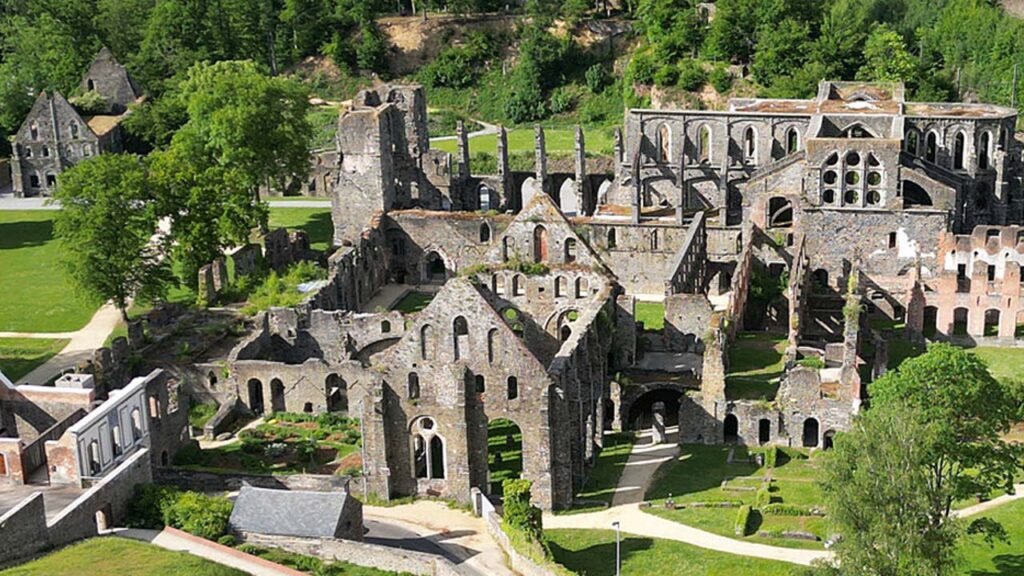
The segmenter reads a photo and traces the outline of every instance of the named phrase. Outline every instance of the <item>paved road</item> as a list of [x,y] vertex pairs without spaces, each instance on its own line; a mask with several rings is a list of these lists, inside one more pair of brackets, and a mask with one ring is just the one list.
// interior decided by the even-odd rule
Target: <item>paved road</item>
[[[30,198],[18,198],[8,195],[0,195],[0,210],[58,210],[60,207],[59,203],[53,202],[48,199],[36,197]],[[322,208],[331,206],[331,200],[326,198],[310,198],[302,200],[278,200],[270,199],[267,203],[273,208]]]
[[[474,119],[470,120],[482,126],[482,129],[467,134],[467,139],[471,139],[480,136],[498,133],[500,128],[498,125],[488,123]],[[450,135],[446,136],[431,137],[429,142],[435,142],[451,140],[454,140],[458,137],[455,135]]]

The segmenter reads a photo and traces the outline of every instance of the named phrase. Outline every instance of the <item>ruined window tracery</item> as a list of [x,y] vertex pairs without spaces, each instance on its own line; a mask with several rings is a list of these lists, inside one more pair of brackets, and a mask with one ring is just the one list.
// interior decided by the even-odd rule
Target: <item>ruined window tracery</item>
[[706,125],[702,125],[698,131],[698,159],[700,163],[711,163],[711,129]]
[[669,126],[663,123],[660,126],[658,130],[658,140],[659,160],[662,162],[668,162],[671,158],[671,132]]
[[437,431],[433,419],[426,416],[415,421],[412,427],[413,460],[415,477],[419,479],[445,479],[446,458],[443,440]]

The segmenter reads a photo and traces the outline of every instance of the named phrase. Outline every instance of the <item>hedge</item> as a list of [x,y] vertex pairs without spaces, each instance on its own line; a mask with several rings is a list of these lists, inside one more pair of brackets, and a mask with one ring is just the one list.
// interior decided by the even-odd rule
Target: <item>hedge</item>
[[755,504],[756,508],[762,509],[771,504],[771,498],[769,490],[768,485],[762,485],[757,491],[756,495]]
[[764,465],[768,468],[773,468],[776,466],[778,453],[778,448],[775,446],[770,446],[765,452],[765,456]]
[[739,508],[736,519],[735,526],[735,534],[738,536],[745,536],[746,534],[752,509],[750,505],[744,505]]

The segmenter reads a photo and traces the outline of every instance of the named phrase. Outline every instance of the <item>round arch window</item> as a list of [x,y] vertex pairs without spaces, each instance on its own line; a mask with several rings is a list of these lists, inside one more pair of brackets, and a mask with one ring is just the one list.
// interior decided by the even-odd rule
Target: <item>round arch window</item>
[[882,178],[881,172],[873,171],[868,174],[868,184],[872,186],[876,186],[881,184]]
[[824,173],[823,180],[826,184],[831,185],[836,183],[837,179],[837,172],[830,170]]
[[860,181],[860,173],[853,171],[848,171],[845,175],[845,180],[846,184],[851,185],[857,185]]
[[857,152],[849,152],[846,157],[846,161],[847,165],[854,166],[859,165],[861,158]]
[[874,190],[870,190],[866,195],[866,200],[869,205],[878,205],[881,201],[881,196],[879,192]]
[[859,200],[859,195],[856,191],[852,190],[847,190],[844,196],[844,202],[847,204],[857,204]]
[[823,202],[827,204],[831,204],[835,202],[835,191],[831,189],[827,189],[823,191],[822,198]]

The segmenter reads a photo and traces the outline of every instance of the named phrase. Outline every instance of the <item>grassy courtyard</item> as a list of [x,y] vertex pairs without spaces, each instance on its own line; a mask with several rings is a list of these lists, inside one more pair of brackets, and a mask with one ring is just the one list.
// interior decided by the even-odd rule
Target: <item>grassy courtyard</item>
[[632,432],[621,432],[604,435],[604,446],[597,457],[595,465],[580,491],[575,498],[585,507],[590,502],[603,502],[610,505],[616,488],[636,438]]
[[[991,374],[998,379],[1005,380],[1024,377],[1024,348],[998,347],[976,347],[966,349],[981,359],[988,365]],[[902,339],[892,339],[889,343],[888,369],[895,369],[905,360],[925,353],[925,347]]]
[[[735,537],[734,525],[739,505],[755,505],[757,489],[768,469],[746,461],[747,449],[736,446],[733,463],[726,463],[730,446],[683,445],[679,458],[662,466],[646,496],[655,505],[647,511],[658,516],[726,536]],[[778,462],[772,472],[773,481],[770,492],[771,503],[798,507],[805,510],[821,505],[822,495],[816,480],[816,453],[809,457],[802,451],[794,449],[779,450]],[[811,515],[789,516],[755,513],[751,515],[747,533],[743,540],[787,547],[820,548],[821,542],[783,538],[780,533],[786,531],[808,532],[822,539],[827,538],[827,529],[824,517]],[[677,504],[685,507],[674,510],[664,509],[663,502],[670,496]],[[731,507],[693,507],[692,503],[732,503]]]
[[0,370],[14,383],[51,358],[66,346],[69,341],[65,339],[39,339],[17,338],[0,339]]
[[422,310],[431,302],[435,295],[432,293],[411,291],[406,294],[393,306],[393,310],[399,311],[405,314],[410,314],[418,312]]
[[245,576],[244,572],[205,560],[187,553],[166,550],[150,544],[112,537],[90,539],[67,547],[25,564],[0,572],[0,576],[226,576]]
[[1017,500],[1001,506],[984,515],[1001,523],[1008,535],[1010,542],[1001,542],[989,547],[981,538],[970,538],[961,548],[964,565],[963,574],[971,576],[995,576],[1024,575],[1024,500]]
[[[700,576],[786,576],[792,573],[793,565],[782,562],[769,561],[712,551],[680,542],[623,534],[621,546],[623,576],[647,576],[657,574],[674,574]],[[555,560],[564,566],[582,576],[612,576],[615,572],[616,543],[614,530],[545,530],[545,536]]]
[[774,399],[779,386],[779,379],[784,373],[784,356],[787,340],[785,335],[759,332],[745,332],[737,334],[736,339],[728,349],[728,372],[726,378],[726,394],[728,399]]
[[240,432],[237,441],[214,448],[180,451],[175,460],[175,465],[191,469],[266,474],[316,473],[321,474],[358,474],[361,468],[359,420],[328,412],[317,416],[310,414],[275,413],[260,425]]
[[[545,146],[548,153],[554,155],[567,155],[575,151],[575,128],[567,127],[544,127]],[[613,152],[613,130],[609,128],[584,128],[585,149],[589,155],[607,155]],[[535,130],[531,127],[508,129],[508,145],[510,154],[523,153],[533,154],[535,147]],[[496,156],[497,144],[497,134],[491,134],[469,138],[470,154],[474,156],[481,154]],[[457,153],[457,141],[453,139],[431,142],[431,148],[452,153]]]
[[53,235],[54,211],[0,211],[0,295],[0,331],[25,332],[65,332],[76,331],[84,326],[99,307],[100,303],[77,292],[70,283],[59,262],[59,246]]
[[326,250],[331,246],[333,235],[333,227],[330,208],[326,206],[322,208],[269,208],[269,225],[271,229],[283,227],[293,230],[300,229],[306,231],[309,236],[311,248],[319,250]]
[[635,304],[635,322],[643,323],[645,330],[659,331],[664,328],[664,316],[665,310],[664,303],[658,302],[637,301]]

